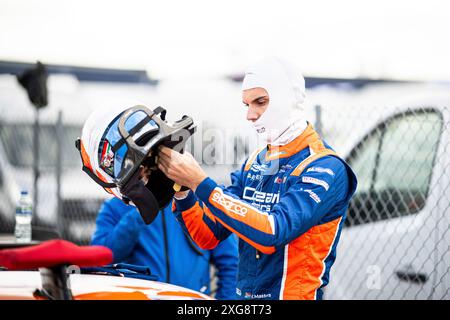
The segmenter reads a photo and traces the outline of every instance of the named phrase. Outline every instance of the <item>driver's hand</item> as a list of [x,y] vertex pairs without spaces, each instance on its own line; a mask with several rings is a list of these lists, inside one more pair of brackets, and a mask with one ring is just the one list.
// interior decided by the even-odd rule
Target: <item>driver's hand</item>
[[195,159],[190,153],[186,152],[182,154],[176,151],[160,145],[159,150],[157,167],[170,179],[181,186],[185,186],[194,191],[195,191],[197,187],[207,176],[206,174]]

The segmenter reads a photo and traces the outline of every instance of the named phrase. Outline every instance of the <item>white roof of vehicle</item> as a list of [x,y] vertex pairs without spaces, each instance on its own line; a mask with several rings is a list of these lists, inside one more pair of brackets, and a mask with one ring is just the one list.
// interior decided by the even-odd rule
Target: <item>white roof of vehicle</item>
[[431,107],[441,111],[444,117],[444,121],[449,121],[450,101],[450,87],[446,85],[419,83],[409,84],[375,84],[357,91],[339,90],[325,86],[309,91],[307,98],[310,108],[319,104],[322,108],[322,121],[323,135],[326,139],[341,155],[345,155],[367,134],[377,125],[393,115],[409,110],[417,110]]
[[[63,74],[51,74],[48,79],[49,105],[40,110],[40,119],[42,123],[55,123],[58,116],[58,111],[63,110],[63,122],[66,124],[77,124],[81,126],[90,113],[96,108],[106,108],[118,105],[132,106],[144,102],[151,103],[151,97],[154,93],[154,86],[143,84],[109,83],[78,81],[74,76]],[[30,123],[34,122],[34,106],[30,103],[26,92],[17,81],[15,76],[9,75],[0,75],[0,121]]]

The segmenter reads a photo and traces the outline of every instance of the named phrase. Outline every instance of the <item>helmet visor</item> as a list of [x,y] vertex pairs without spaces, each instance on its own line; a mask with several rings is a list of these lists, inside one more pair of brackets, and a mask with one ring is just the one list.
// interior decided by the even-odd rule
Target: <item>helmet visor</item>
[[[115,118],[105,132],[105,133],[100,142],[98,153],[99,167],[113,179],[117,179],[120,175],[123,168],[124,159],[126,159],[129,148],[124,138],[120,133],[118,128],[120,119],[123,114],[122,112]],[[158,132],[159,128],[155,121],[150,118],[146,112],[139,110],[137,110],[126,119],[124,127],[128,131],[135,141],[139,142],[139,139],[150,134]]]

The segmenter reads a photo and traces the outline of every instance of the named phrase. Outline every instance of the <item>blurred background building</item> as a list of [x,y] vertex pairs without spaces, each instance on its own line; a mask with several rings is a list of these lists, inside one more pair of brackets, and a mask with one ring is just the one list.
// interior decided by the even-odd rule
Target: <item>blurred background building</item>
[[308,119],[324,137],[354,168],[359,180],[358,190],[352,202],[325,297],[341,299],[450,299],[450,73],[448,31],[450,27],[450,14],[445,1],[300,1],[287,2],[245,1],[210,2],[206,1],[126,1],[40,1],[0,0],[0,233],[12,232],[14,224],[14,207],[22,189],[33,190],[33,137],[34,109],[15,77],[39,60],[46,65],[50,75],[48,81],[49,105],[40,111],[39,180],[34,225],[56,230],[61,236],[77,243],[85,244],[89,242],[98,208],[108,195],[82,172],[80,158],[73,144],[85,120],[93,109],[142,104],[153,108],[160,105],[168,109],[168,119],[176,120],[186,113],[193,117],[199,128],[191,143],[190,150],[212,177],[220,183],[229,184],[229,172],[238,169],[255,144],[253,130],[245,121],[246,110],[241,101],[240,83],[246,66],[267,55],[280,54],[300,64],[306,79]]

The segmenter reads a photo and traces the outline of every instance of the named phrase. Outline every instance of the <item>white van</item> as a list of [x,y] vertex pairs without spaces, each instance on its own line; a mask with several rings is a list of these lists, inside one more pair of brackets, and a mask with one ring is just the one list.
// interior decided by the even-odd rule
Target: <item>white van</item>
[[329,284],[326,288],[324,298],[329,299],[450,299],[450,135],[450,95],[436,95],[401,103],[400,107],[384,108],[384,115],[373,109],[374,119],[382,119],[373,124],[363,123],[366,129],[347,154],[346,159],[357,175],[358,187],[349,209],[345,227],[342,232],[337,252],[337,259],[331,271]]

